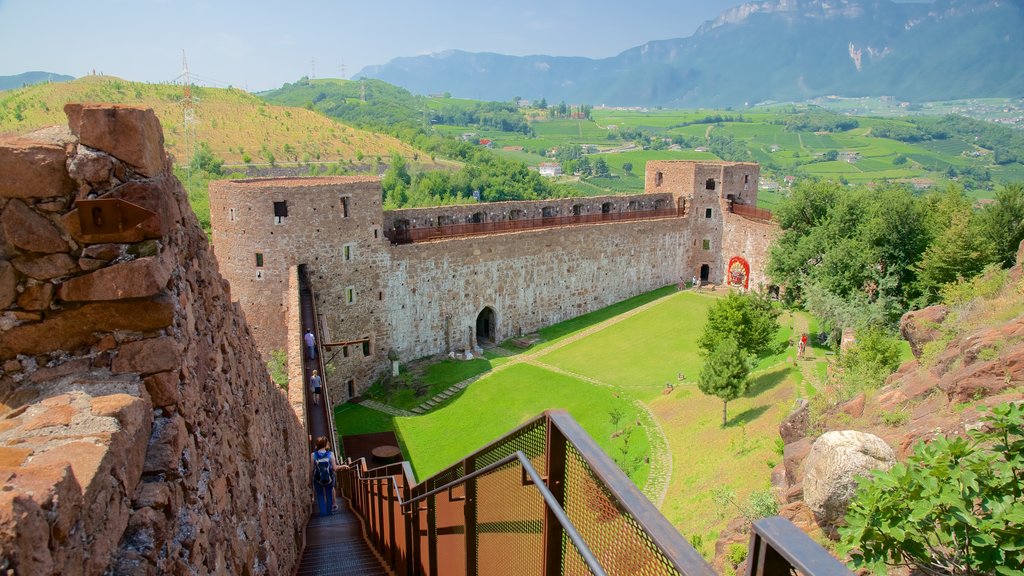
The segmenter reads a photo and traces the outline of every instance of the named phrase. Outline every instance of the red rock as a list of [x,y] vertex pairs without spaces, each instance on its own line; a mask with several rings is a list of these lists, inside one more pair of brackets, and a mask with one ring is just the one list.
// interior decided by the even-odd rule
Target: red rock
[[812,439],[804,437],[799,440],[785,445],[783,458],[786,470],[786,480],[791,485],[797,484],[801,482],[803,477],[803,461],[810,452],[812,444]]
[[153,374],[147,377],[144,382],[147,390],[155,407],[162,407],[175,404],[180,400],[179,387],[179,377],[176,371]]
[[139,485],[137,489],[134,501],[135,507],[139,508],[146,507],[157,509],[165,509],[170,505],[172,492],[169,484],[162,482],[147,482]]
[[152,435],[146,455],[144,466],[144,473],[163,474],[170,478],[180,477],[179,462],[185,444],[186,430],[184,421],[178,414],[168,418],[159,418],[154,423]]
[[908,399],[906,395],[902,390],[897,389],[881,393],[877,396],[875,400],[880,410],[887,411],[892,411],[904,405]]
[[70,103],[64,106],[72,133],[78,136],[81,144],[106,152],[130,165],[143,175],[152,177],[162,172],[165,165],[164,142],[162,128],[153,110],[128,106],[104,104],[80,104]]
[[997,360],[986,362],[976,363],[962,370],[948,374],[940,380],[939,387],[947,392],[948,399],[952,402],[961,403],[998,393],[1014,384],[1014,377],[1007,378],[1007,372],[1002,361]]
[[79,412],[73,407],[68,405],[51,407],[42,413],[30,418],[27,418],[22,427],[23,430],[29,431],[58,426],[66,426],[70,425],[73,418]]
[[166,286],[171,273],[157,257],[147,257],[118,264],[67,280],[61,285],[58,295],[63,301],[86,301],[117,300],[152,296],[163,290]]
[[790,521],[804,532],[810,534],[818,529],[818,527],[813,514],[809,507],[803,502],[793,502],[782,506],[779,510],[778,515]]
[[11,373],[20,371],[22,368],[20,361],[16,359],[12,359],[4,362],[3,365],[3,369],[5,373]]
[[52,350],[71,350],[97,342],[100,337],[95,333],[110,332],[118,330],[149,331],[167,327],[173,320],[173,302],[169,297],[161,295],[153,298],[87,304],[77,308],[50,312],[42,322],[19,325],[0,333],[0,360],[12,358],[19,354],[32,355],[46,353]]
[[792,412],[787,416],[779,426],[779,433],[785,444],[788,444],[797,441],[805,436],[810,423],[809,410],[809,404],[805,401],[801,401],[800,405]]
[[0,446],[0,467],[18,467],[22,465],[32,453],[32,449],[28,448],[10,447]]
[[76,263],[68,254],[51,254],[42,257],[22,256],[12,260],[14,267],[23,274],[37,280],[43,281],[58,278],[78,271]]
[[108,452],[106,446],[96,440],[83,440],[68,443],[34,456],[32,462],[33,466],[38,466],[70,464],[75,478],[82,487],[88,490],[94,479],[103,466],[103,461]]
[[22,251],[50,254],[69,251],[69,246],[62,238],[59,230],[50,220],[31,209],[20,200],[15,199],[7,203],[0,218],[0,224],[8,241]]
[[919,358],[922,354],[924,345],[942,335],[941,326],[948,314],[948,308],[943,304],[905,313],[900,321],[900,334],[909,342],[913,355]]
[[18,305],[25,310],[34,311],[40,311],[48,309],[52,301],[55,290],[54,285],[48,282],[41,283],[31,283],[26,286],[24,291],[18,299]]
[[108,261],[113,260],[119,257],[121,253],[121,246],[117,244],[96,244],[84,248],[81,255],[84,258],[94,259]]
[[864,413],[865,399],[865,393],[861,393],[852,399],[841,405],[839,409],[844,413],[854,418],[858,418]]
[[[73,360],[64,362],[54,366],[43,367],[30,375],[29,380],[34,383],[42,383],[54,380],[69,375],[86,371],[89,367],[90,363],[88,358],[80,358]],[[50,400],[54,398],[67,398],[66,394],[59,397],[52,397]]]
[[76,155],[71,158],[68,167],[69,175],[77,181],[92,184],[107,185],[113,170],[115,160],[110,156],[84,146],[79,146]]
[[0,141],[0,174],[4,174],[0,181],[0,197],[11,198],[47,198],[64,195],[72,191],[73,183],[68,176],[65,169],[66,153],[64,147],[20,138],[5,138]]
[[129,343],[123,344],[117,356],[112,363],[112,372],[117,373],[138,373],[144,375],[173,370],[180,366],[181,349],[178,343],[172,337],[161,337],[159,338],[151,338]]
[[4,260],[0,260],[0,309],[5,309],[11,305],[17,297],[17,272],[10,262]]

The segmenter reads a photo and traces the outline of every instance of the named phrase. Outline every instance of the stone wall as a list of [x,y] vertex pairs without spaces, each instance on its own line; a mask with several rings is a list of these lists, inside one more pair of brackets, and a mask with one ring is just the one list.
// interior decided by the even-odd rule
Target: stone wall
[[[176,573],[289,574],[296,564],[309,505],[305,434],[285,396],[272,384],[239,308],[232,304],[227,282],[222,278],[180,183],[171,175],[159,123],[151,110],[105,105],[67,105],[71,132],[51,128],[28,139],[0,140],[0,454],[0,572],[18,574],[143,574]],[[129,201],[116,207],[87,204],[92,199]]]
[[397,222],[404,222],[409,228],[418,228],[449,225],[516,220],[539,219],[546,217],[590,216],[599,214],[673,209],[675,205],[671,194],[635,194],[553,199],[542,201],[513,201],[421,208],[390,210],[384,213],[383,227],[387,231],[394,230]]
[[[316,295],[322,342],[329,344],[334,370],[326,382],[333,400],[340,402],[366,389],[389,365],[386,354],[393,348],[403,361],[473,347],[481,329],[498,341],[579,315],[659,287],[706,274],[708,282],[723,283],[731,257],[742,256],[751,264],[750,289],[766,284],[762,272],[773,227],[729,213],[730,202],[756,201],[758,166],[750,163],[662,161],[647,163],[645,194],[493,203],[382,211],[379,179],[362,177],[252,180],[210,183],[210,197],[214,244],[220,263],[249,319],[263,354],[297,343],[300,335],[289,331],[277,310],[285,307],[288,267],[304,266]],[[384,236],[400,224],[411,228],[564,216],[661,209],[683,207],[685,215],[651,220],[592,223],[393,245]],[[288,216],[274,217],[274,204],[285,202]]]
[[392,328],[392,345],[406,360],[453,349],[463,350],[475,343],[478,316],[488,307],[494,312],[494,338],[499,341],[590,312],[647,291],[679,282],[685,272],[681,247],[689,244],[688,221],[680,217],[651,220],[585,225],[419,243],[392,247],[389,270],[385,277],[388,323]]

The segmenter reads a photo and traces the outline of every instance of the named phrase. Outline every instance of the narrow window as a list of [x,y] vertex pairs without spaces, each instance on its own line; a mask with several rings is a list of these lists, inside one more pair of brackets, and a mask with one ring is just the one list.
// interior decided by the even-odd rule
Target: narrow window
[[373,231],[374,233],[374,238],[377,239],[378,237],[379,232],[378,228],[374,227]]
[[362,347],[363,357],[367,357],[371,355],[371,346],[368,339],[362,342]]
[[341,197],[341,205],[343,214],[343,218],[347,218],[350,217],[350,202],[351,198],[347,196],[343,196],[345,197]]
[[745,174],[744,177],[744,184],[748,184],[749,182],[749,174]]
[[663,180],[663,173],[659,171],[655,173],[655,186],[659,188],[662,184]]
[[354,244],[344,244],[342,251],[342,256],[344,261],[350,261],[354,259]]
[[288,215],[287,201],[275,201],[273,204],[274,210],[274,214],[275,224],[283,224],[283,221]]
[[378,300],[381,301],[383,300],[383,292],[381,291],[379,291],[378,296]]
[[354,287],[349,286],[345,290],[345,300],[347,305],[352,305],[355,301],[355,294]]
[[256,267],[263,267],[264,265],[264,258],[262,253],[255,253],[255,259]]
[[234,223],[237,219],[237,215],[236,210],[235,208],[229,208],[229,221]]
[[351,379],[347,381],[348,394],[349,398],[352,398],[356,396],[355,391],[355,387],[354,380]]
[[703,239],[702,244],[702,249],[705,250],[710,250],[710,240],[708,239]]
[[712,218],[712,208],[706,208],[705,213],[705,218],[708,219]]
[[348,358],[350,354],[348,345],[346,345],[342,347],[343,357]]

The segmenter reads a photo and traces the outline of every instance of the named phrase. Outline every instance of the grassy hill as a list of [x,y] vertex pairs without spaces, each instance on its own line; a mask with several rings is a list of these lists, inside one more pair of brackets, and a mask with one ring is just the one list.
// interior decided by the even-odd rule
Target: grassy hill
[[[227,164],[268,163],[271,155],[278,164],[292,162],[360,162],[365,158],[387,158],[393,150],[411,158],[418,151],[395,138],[350,127],[306,109],[272,105],[241,90],[193,87],[193,95],[197,98],[195,131],[196,141],[208,143],[213,153]],[[69,102],[105,102],[152,107],[163,124],[167,150],[182,164],[187,155],[181,85],[135,83],[108,76],[90,76],[64,83],[37,85],[0,93],[0,134],[23,133],[47,126],[67,123],[62,107]]]

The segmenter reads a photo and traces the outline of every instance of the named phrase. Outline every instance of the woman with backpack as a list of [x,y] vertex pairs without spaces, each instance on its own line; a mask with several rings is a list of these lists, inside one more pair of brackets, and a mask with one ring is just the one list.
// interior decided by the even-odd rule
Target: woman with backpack
[[334,492],[337,464],[326,437],[320,435],[316,442],[317,449],[311,454],[312,474],[312,483],[318,508],[321,516],[328,516],[332,514],[334,505]]

